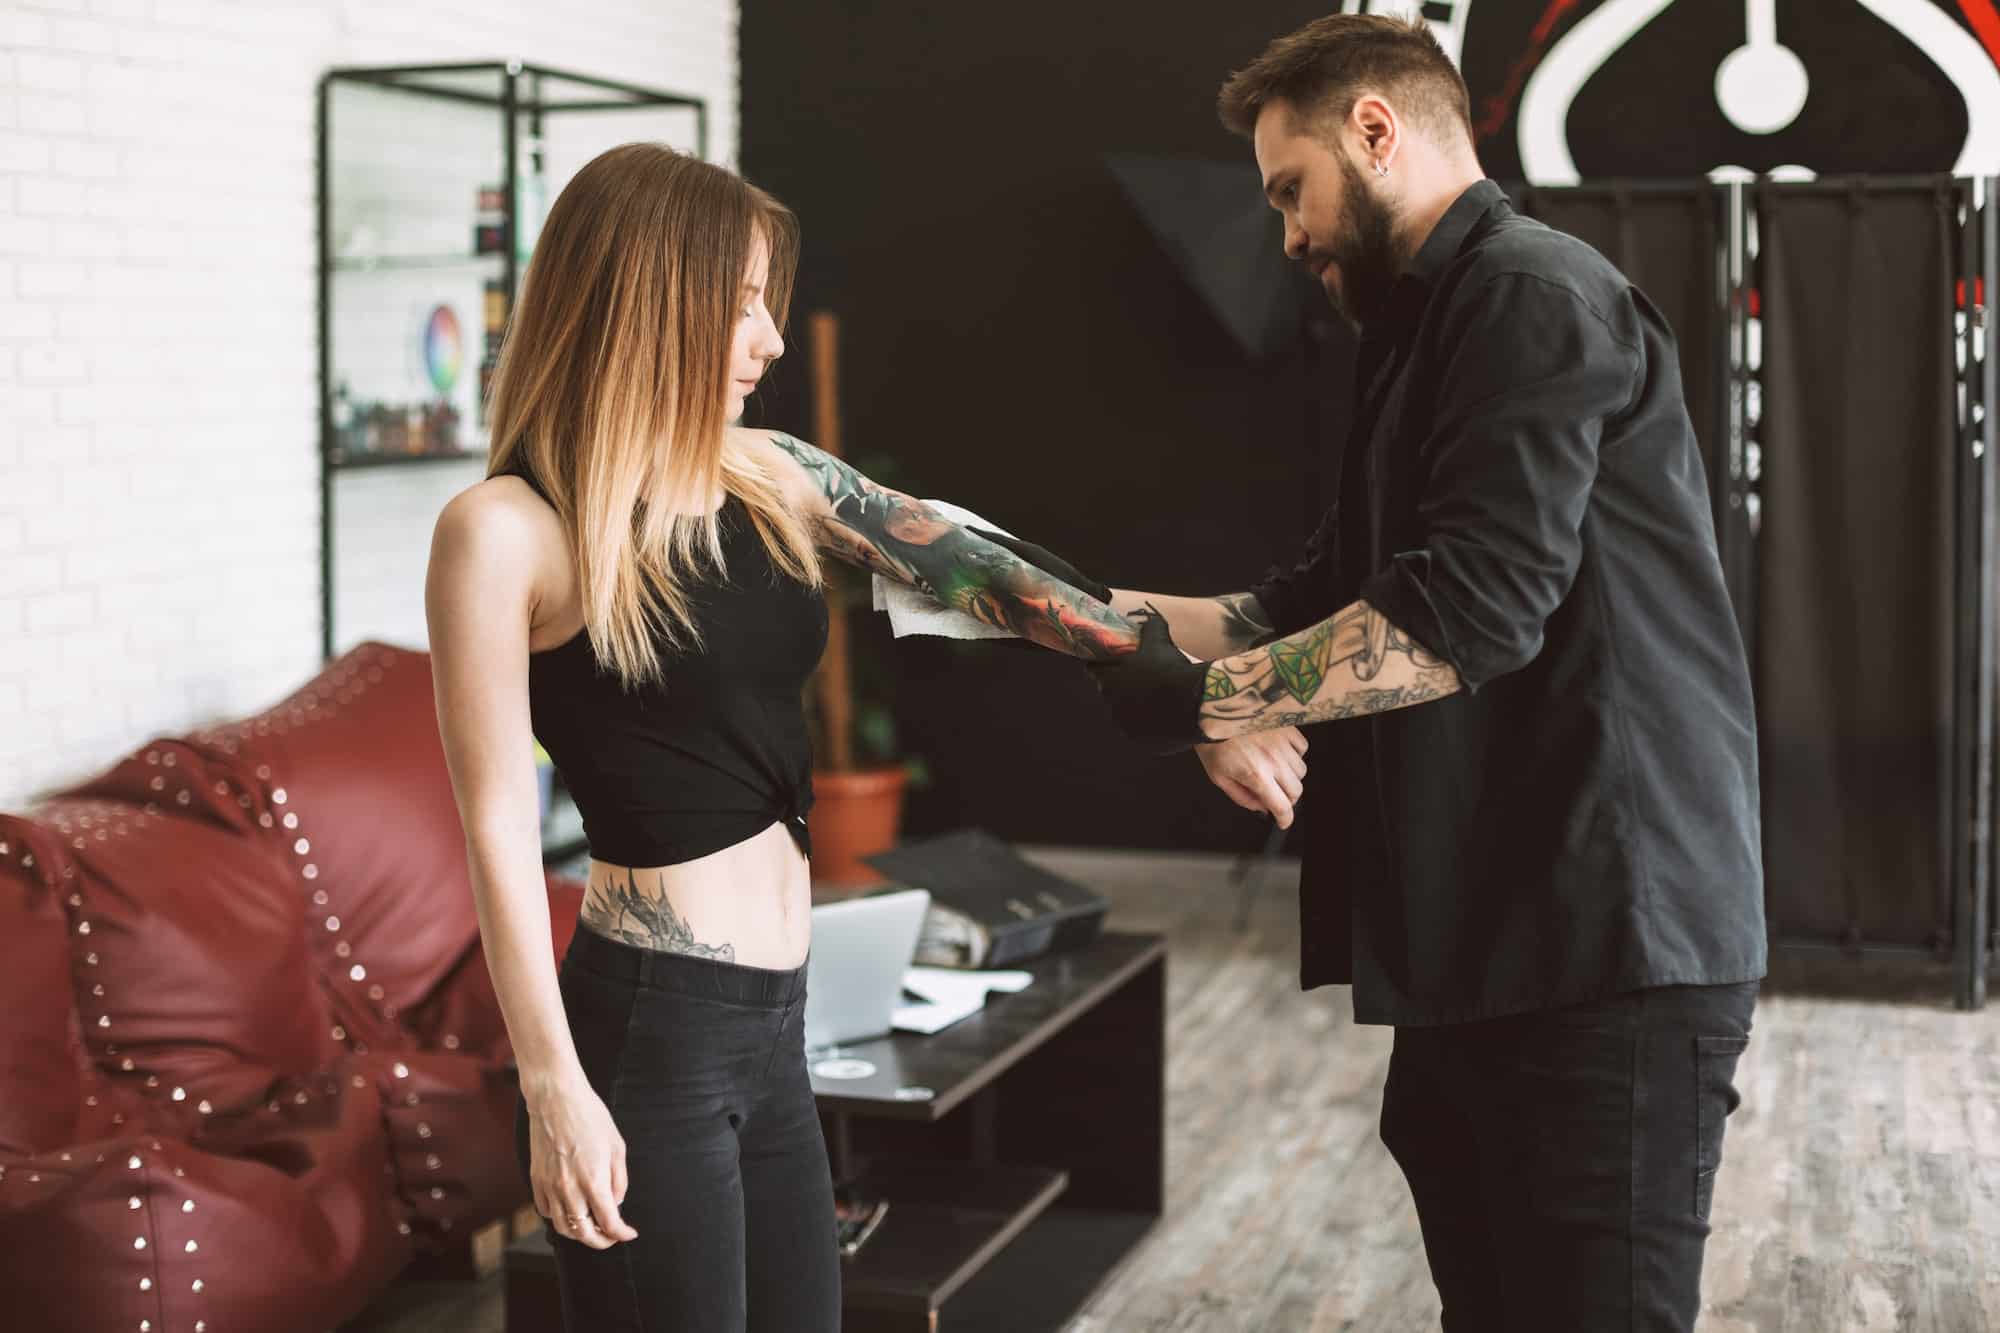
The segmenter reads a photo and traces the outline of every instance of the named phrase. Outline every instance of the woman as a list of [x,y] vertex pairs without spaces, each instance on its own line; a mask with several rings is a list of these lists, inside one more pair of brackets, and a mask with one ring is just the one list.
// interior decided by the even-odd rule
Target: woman
[[[540,235],[492,388],[492,474],[449,502],[435,528],[426,592],[440,729],[465,830],[482,938],[521,1076],[516,1148],[554,1247],[568,1329],[819,1330],[838,1327],[839,1280],[829,1168],[805,1064],[802,1030],[810,906],[805,814],[812,795],[801,691],[824,646],[823,555],[876,570],[1063,653],[1095,660],[1133,649],[1133,626],[1101,602],[792,437],[728,425],[778,355],[795,254],[795,222],[782,205],[727,171],[643,142],[599,155],[561,192]],[[541,869],[532,743],[538,738],[557,763],[581,810],[592,856],[578,930],[555,970]]]

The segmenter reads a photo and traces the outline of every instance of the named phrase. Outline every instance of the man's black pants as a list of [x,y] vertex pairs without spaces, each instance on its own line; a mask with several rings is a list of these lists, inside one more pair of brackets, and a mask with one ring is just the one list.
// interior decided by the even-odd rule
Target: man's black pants
[[1397,1028],[1384,1097],[1380,1132],[1413,1191],[1432,1275],[1442,1297],[1445,1333],[1648,1333],[1693,1330],[1699,1305],[1700,1274],[1725,1120],[1739,1102],[1733,1075],[1749,1036],[1757,982],[1736,985],[1656,988],[1574,1007],[1466,1024]]

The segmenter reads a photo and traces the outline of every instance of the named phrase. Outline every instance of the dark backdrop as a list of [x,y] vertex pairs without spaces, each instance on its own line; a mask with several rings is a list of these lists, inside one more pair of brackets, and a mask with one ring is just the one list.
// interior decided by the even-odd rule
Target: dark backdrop
[[[840,316],[844,452],[915,493],[967,505],[1116,585],[1192,595],[1238,590],[1301,546],[1334,484],[1321,470],[1345,421],[1351,346],[1340,331],[1311,360],[1298,348],[1261,368],[1250,366],[1120,192],[1102,157],[1121,152],[1241,163],[1246,202],[1261,207],[1248,146],[1219,127],[1213,98],[1230,69],[1325,6],[1298,3],[1188,12],[1165,24],[1155,4],[1021,2],[1003,10],[749,1],[742,7],[743,171],[799,213],[804,243],[791,346],[749,419],[811,435],[804,312],[825,308]],[[1159,761],[1132,753],[1110,725],[1082,668],[1036,648],[912,639],[888,647],[885,617],[856,617],[866,671],[891,671],[903,745],[925,760],[934,780],[910,802],[911,832],[976,822],[1011,840],[1248,850],[1268,825],[1222,800],[1190,755]]]
[[[830,308],[842,317],[844,421],[849,456],[909,490],[968,504],[1114,583],[1193,595],[1235,590],[1297,549],[1336,483],[1324,468],[1346,423],[1350,351],[1338,332],[1308,360],[1304,339],[1271,365],[1250,367],[1112,181],[1105,153],[1242,163],[1244,191],[1256,202],[1248,147],[1221,130],[1212,107],[1219,82],[1277,35],[1336,7],[1331,2],[1165,8],[1138,0],[1022,0],[1003,9],[743,0],[742,167],[799,212],[806,236],[797,311]],[[1955,84],[1946,48],[2000,60],[2000,2],[1930,0],[1950,31],[1881,20],[1859,3],[1779,0],[1779,39],[1798,55],[1813,88],[1797,119],[1777,133],[1753,136],[1731,125],[1715,99],[1716,64],[1745,39],[1742,5],[1674,5],[1626,36],[1581,76],[1562,135],[1584,178],[1694,178],[1723,163],[1760,170],[1793,163],[1822,173],[1950,171],[1969,137],[1972,104],[1995,105],[1990,69]],[[1129,753],[1107,725],[1082,670],[1049,655],[1017,648],[889,641],[881,617],[865,617],[859,653],[873,676],[888,672],[906,746],[927,760],[936,781],[911,804],[913,830],[978,821],[1011,838],[1102,844],[1249,847],[1261,825],[1212,794],[1192,758],[1153,762]],[[1604,0],[1487,0],[1425,7],[1438,23],[1457,22],[1483,166],[1499,180],[1525,175],[1519,100],[1551,54],[1569,48]],[[1604,247],[1677,316],[1698,425],[1711,420],[1701,293],[1638,261],[1597,200],[1551,198],[1539,213]],[[809,433],[801,346],[754,409],[764,422]]]

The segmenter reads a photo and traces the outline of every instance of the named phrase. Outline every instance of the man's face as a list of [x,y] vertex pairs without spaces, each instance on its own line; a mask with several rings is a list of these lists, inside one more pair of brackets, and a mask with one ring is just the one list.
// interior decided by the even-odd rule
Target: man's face
[[1317,136],[1287,102],[1275,101],[1260,112],[1252,139],[1267,199],[1284,219],[1284,250],[1288,258],[1306,264],[1337,311],[1352,322],[1363,326],[1377,322],[1386,311],[1389,293],[1403,264],[1395,240],[1397,212],[1346,151]]

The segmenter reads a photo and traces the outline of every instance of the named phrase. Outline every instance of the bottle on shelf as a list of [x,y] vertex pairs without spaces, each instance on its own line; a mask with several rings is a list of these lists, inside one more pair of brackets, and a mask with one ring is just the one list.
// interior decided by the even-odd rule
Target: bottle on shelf
[[488,278],[483,285],[483,328],[489,353],[497,349],[497,344],[506,324],[508,300],[503,281],[498,278]]
[[424,452],[433,454],[448,455],[460,452],[462,447],[458,434],[459,416],[457,407],[447,399],[440,398],[426,405],[423,410],[425,447]]
[[394,453],[407,453],[407,422],[404,414],[378,402],[371,408],[370,417],[371,452]]
[[496,369],[508,315],[509,298],[503,279],[491,278],[484,282],[483,320],[483,352],[480,366],[475,421],[482,430],[487,424],[486,412],[492,377]]
[[332,401],[333,447],[338,457],[345,457],[361,451],[364,441],[358,428],[359,412],[345,378],[336,383]]
[[473,252],[479,255],[503,253],[505,248],[504,238],[505,216],[505,191],[502,185],[481,185],[477,193],[477,207],[474,223]]

